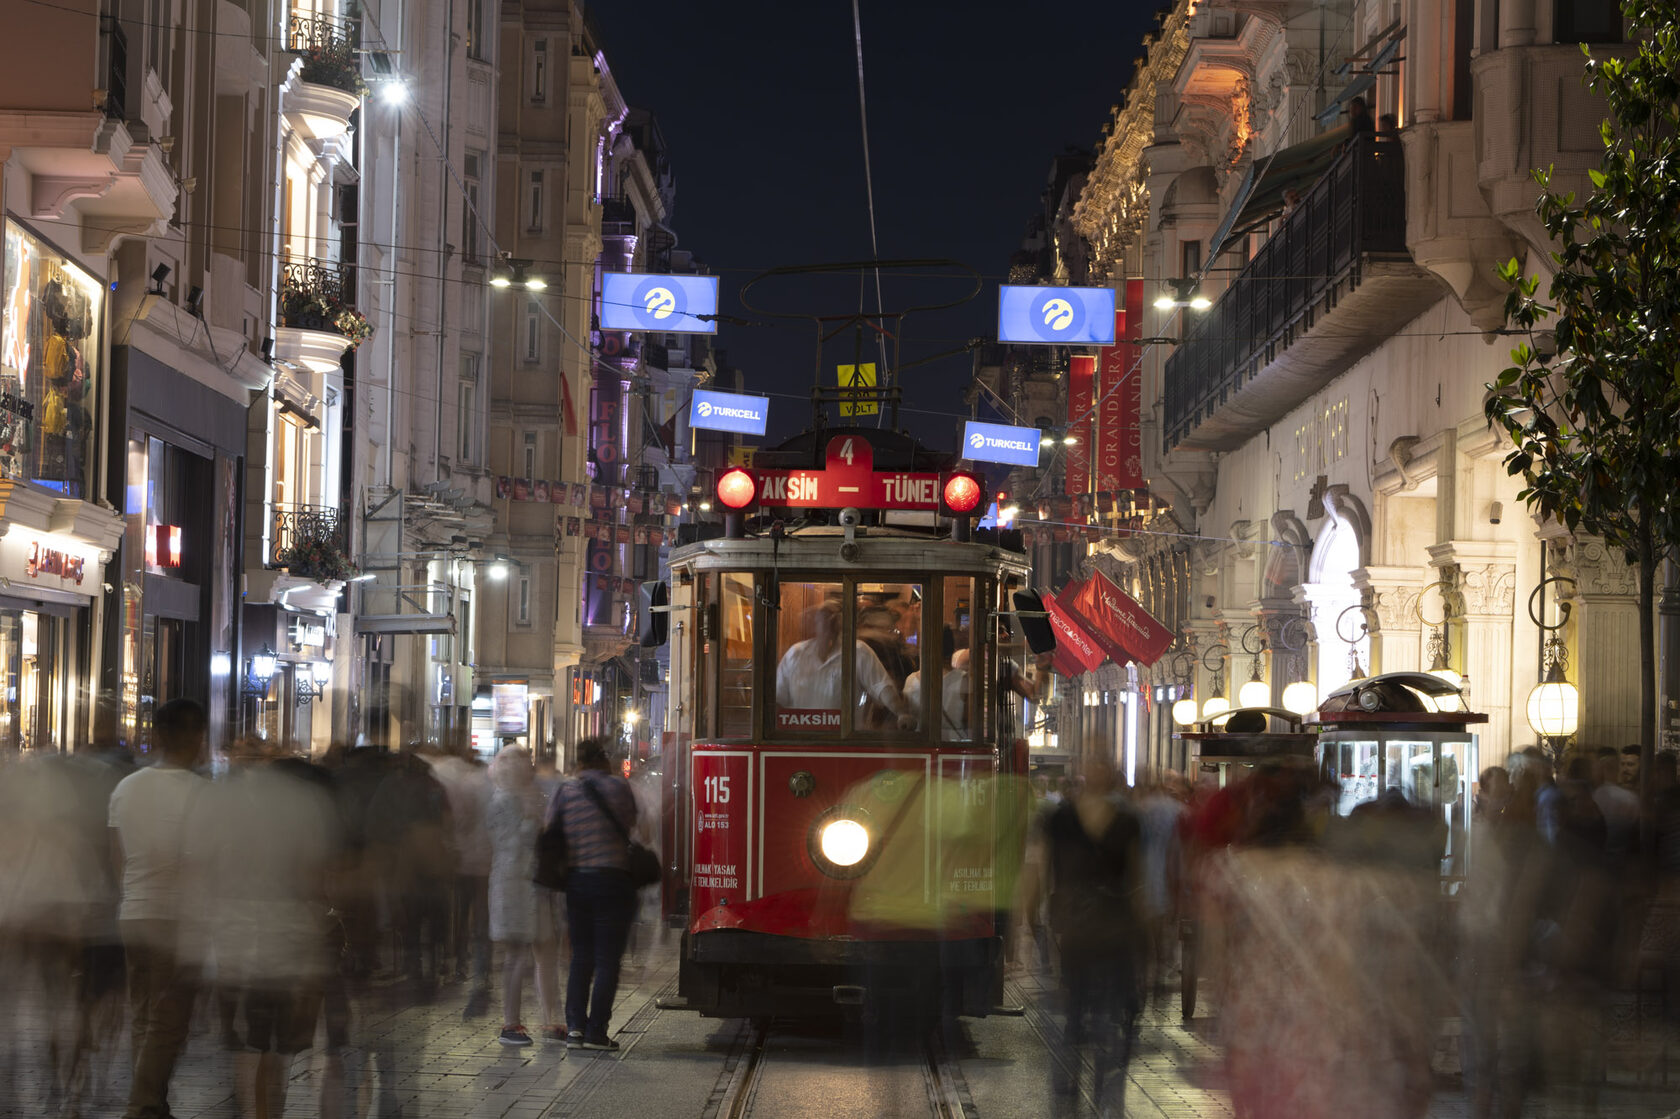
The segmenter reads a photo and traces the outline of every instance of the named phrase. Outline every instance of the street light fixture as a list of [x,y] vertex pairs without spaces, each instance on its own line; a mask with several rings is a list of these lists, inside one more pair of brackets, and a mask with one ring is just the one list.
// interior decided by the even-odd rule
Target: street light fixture
[[[1230,650],[1225,643],[1216,643],[1208,648],[1201,658],[1203,667],[1212,674],[1211,695],[1202,705],[1201,714],[1204,721],[1209,720],[1229,710],[1231,705],[1225,693],[1223,655]],[[1208,657],[1219,654],[1210,664]]]
[[1186,307],[1197,312],[1204,312],[1212,307],[1212,300],[1200,291],[1200,283],[1197,277],[1169,279],[1165,281],[1170,290],[1163,290],[1153,303],[1155,308],[1163,311]]
[[1559,602],[1559,620],[1551,625],[1545,624],[1537,614],[1535,600],[1542,592],[1547,583],[1576,582],[1568,576],[1553,576],[1541,581],[1531,593],[1528,609],[1531,619],[1547,636],[1543,656],[1545,669],[1542,680],[1529,693],[1526,706],[1527,722],[1536,734],[1557,744],[1575,734],[1578,727],[1579,707],[1579,690],[1567,678],[1567,650],[1558,633],[1567,623],[1572,607],[1568,602]]
[[300,671],[295,674],[296,705],[305,707],[315,700],[323,698],[327,687],[332,677],[332,664],[327,661],[313,661],[307,674]]
[[243,692],[246,696],[256,698],[266,698],[272,679],[278,668],[278,658],[274,650],[265,642],[259,651],[251,655],[249,671],[243,683]]
[[529,291],[543,291],[548,287],[546,280],[530,273],[531,261],[504,255],[501,261],[501,267],[497,269],[488,282],[493,287],[504,290],[518,285]]
[[1188,726],[1196,722],[1198,714],[1198,706],[1194,697],[1194,687],[1193,680],[1196,657],[1193,649],[1186,649],[1173,660],[1173,670],[1183,694],[1172,706],[1171,712],[1175,725]]

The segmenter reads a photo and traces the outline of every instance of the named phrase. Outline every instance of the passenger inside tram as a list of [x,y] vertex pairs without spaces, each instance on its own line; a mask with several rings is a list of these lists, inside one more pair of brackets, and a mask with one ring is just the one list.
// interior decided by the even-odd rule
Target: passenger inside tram
[[[842,704],[842,676],[840,669],[841,614],[837,604],[826,602],[805,611],[802,620],[806,638],[789,647],[777,666],[777,705],[786,711],[838,712]],[[894,679],[870,645],[861,639],[854,641],[853,671],[862,701],[867,699],[891,714],[899,729],[914,729],[918,720]]]

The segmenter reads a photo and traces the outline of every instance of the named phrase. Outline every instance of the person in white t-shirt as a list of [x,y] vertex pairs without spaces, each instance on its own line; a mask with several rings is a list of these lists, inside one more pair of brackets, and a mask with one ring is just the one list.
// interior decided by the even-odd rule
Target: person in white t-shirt
[[[969,649],[958,649],[941,675],[940,734],[945,741],[965,740],[971,737],[968,710],[971,686],[968,669],[971,654]],[[912,672],[905,682],[904,697],[914,710],[919,710],[921,705],[922,685],[921,672]]]
[[197,961],[182,950],[182,924],[192,909],[186,894],[188,857],[196,807],[207,783],[193,771],[204,749],[207,724],[204,709],[192,700],[178,699],[164,704],[154,714],[152,732],[155,763],[124,778],[112,792],[108,814],[115,865],[121,868],[122,895],[118,916],[127,961],[131,1010],[133,1075],[124,1119],[165,1119],[170,1113],[166,1093],[174,1065],[185,1042],[198,986]]
[[[782,657],[777,670],[777,705],[783,709],[837,711],[843,705],[840,653],[840,616],[838,606],[826,604],[807,610],[804,621],[811,637],[790,647]],[[918,719],[876,654],[864,642],[853,642],[855,684],[863,695],[869,697],[896,716],[899,729],[914,729]]]

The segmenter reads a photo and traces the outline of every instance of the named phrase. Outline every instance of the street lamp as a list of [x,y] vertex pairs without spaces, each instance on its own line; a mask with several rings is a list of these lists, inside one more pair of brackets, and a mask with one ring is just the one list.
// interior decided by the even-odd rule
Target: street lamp
[[[1452,605],[1449,595],[1454,589],[1451,579],[1441,579],[1424,587],[1420,592],[1414,611],[1420,623],[1433,627],[1425,650],[1431,661],[1427,671],[1455,689],[1455,693],[1434,697],[1439,710],[1459,710],[1464,704],[1457,691],[1462,686],[1463,678],[1451,665],[1450,627],[1452,616]],[[1423,617],[1422,603],[1427,592],[1433,588],[1441,588],[1442,615],[1438,622],[1430,622]]]
[[531,261],[512,257],[504,253],[501,264],[488,281],[491,286],[500,289],[506,289],[517,286],[530,291],[541,291],[547,288],[547,282],[541,277],[530,273]]
[[1212,300],[1200,291],[1200,283],[1197,277],[1169,279],[1165,281],[1170,290],[1163,290],[1154,301],[1153,305],[1156,309],[1165,311],[1177,308],[1189,308],[1198,312],[1204,312],[1212,307]]
[[1558,633],[1567,623],[1572,608],[1569,602],[1559,602],[1559,620],[1551,625],[1545,624],[1537,614],[1535,601],[1547,583],[1568,581],[1573,587],[1575,581],[1567,576],[1553,576],[1541,581],[1531,593],[1528,609],[1531,619],[1547,635],[1543,657],[1545,669],[1541,682],[1529,692],[1526,709],[1528,723],[1535,734],[1555,742],[1573,736],[1578,728],[1579,690],[1567,678],[1567,650]]
[[[1222,643],[1216,643],[1208,648],[1201,659],[1204,668],[1212,674],[1211,694],[1202,705],[1201,716],[1204,721],[1211,719],[1229,710],[1231,704],[1224,694],[1225,690],[1223,654],[1229,651],[1228,646]],[[1209,656],[1214,656],[1213,662],[1209,663]]]
[[274,650],[265,642],[258,652],[254,653],[250,659],[249,671],[243,683],[243,691],[246,696],[257,698],[266,698],[272,679],[278,668],[278,658]]
[[326,661],[313,661],[307,675],[302,672],[295,673],[296,702],[298,706],[306,706],[315,700],[323,698],[327,685],[331,682],[332,672],[331,662]]
[[[1260,633],[1259,624],[1251,624],[1243,633],[1241,643],[1245,651],[1251,655],[1251,678],[1240,687],[1238,697],[1240,707],[1257,707],[1268,706],[1271,696],[1270,688],[1264,680],[1261,662],[1266,646],[1264,635]],[[1259,635],[1259,646],[1255,649],[1249,649],[1249,635]]]
[[1196,658],[1193,650],[1187,649],[1174,659],[1173,670],[1183,694],[1172,706],[1171,712],[1175,725],[1188,726],[1196,722],[1198,714],[1198,706],[1194,696],[1193,676]]

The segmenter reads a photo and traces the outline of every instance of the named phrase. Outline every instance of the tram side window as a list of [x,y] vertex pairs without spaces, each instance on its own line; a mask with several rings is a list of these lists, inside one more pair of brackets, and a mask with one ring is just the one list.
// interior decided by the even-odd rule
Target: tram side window
[[[1021,636],[1018,626],[999,624],[995,627],[998,634],[996,668],[991,678],[997,682],[995,707],[996,717],[996,741],[1007,744],[1028,735],[1028,724],[1034,705],[1042,698],[1038,694],[1038,677],[1034,669],[1032,654]],[[1013,592],[1021,588],[1012,579],[1001,583],[1000,611],[1013,610]]]
[[717,704],[717,736],[725,738],[750,737],[753,732],[753,576],[745,573],[723,573],[719,579],[718,641],[719,689]]
[[894,705],[892,693],[878,684],[872,688],[859,668],[855,687],[858,706],[853,715],[853,732],[888,733],[921,729],[923,709],[919,699],[910,698],[911,680],[920,678],[931,654],[923,638],[924,587],[920,583],[867,581],[856,584],[854,615],[858,643],[875,654],[900,701]]
[[[938,737],[945,741],[969,741],[979,736],[985,677],[982,659],[977,659],[974,579],[966,577],[947,576],[942,581],[938,619],[931,619],[927,629],[928,662],[937,664],[938,687],[932,717],[937,725]],[[922,682],[918,677],[908,689],[917,708],[921,709]]]

